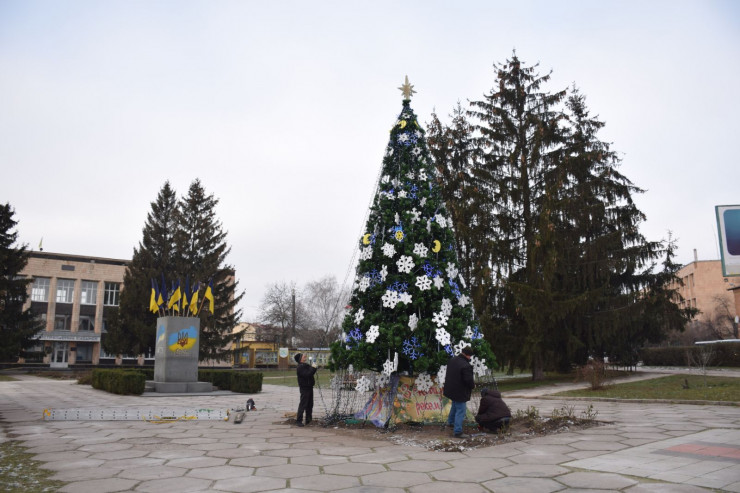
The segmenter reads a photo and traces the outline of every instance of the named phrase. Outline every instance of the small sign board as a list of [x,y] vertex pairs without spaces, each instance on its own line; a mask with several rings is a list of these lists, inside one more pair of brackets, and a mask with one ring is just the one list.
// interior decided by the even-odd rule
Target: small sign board
[[724,277],[733,276],[740,276],[740,205],[722,205],[715,207],[718,229],[718,234],[720,246],[722,268]]

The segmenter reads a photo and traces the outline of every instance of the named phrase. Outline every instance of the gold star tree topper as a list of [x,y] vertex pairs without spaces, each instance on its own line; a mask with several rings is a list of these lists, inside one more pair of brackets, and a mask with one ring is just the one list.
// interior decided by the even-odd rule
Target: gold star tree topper
[[402,91],[404,101],[405,100],[410,100],[412,95],[417,92],[413,88],[414,86],[409,83],[408,76],[405,76],[405,82],[401,87],[397,88]]

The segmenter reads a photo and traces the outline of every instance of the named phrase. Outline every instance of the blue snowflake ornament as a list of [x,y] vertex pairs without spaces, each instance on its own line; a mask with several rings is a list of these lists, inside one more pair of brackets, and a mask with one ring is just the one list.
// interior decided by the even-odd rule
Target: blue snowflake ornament
[[412,337],[403,342],[402,352],[410,358],[410,359],[415,360],[424,355],[421,351],[421,346],[416,337]]

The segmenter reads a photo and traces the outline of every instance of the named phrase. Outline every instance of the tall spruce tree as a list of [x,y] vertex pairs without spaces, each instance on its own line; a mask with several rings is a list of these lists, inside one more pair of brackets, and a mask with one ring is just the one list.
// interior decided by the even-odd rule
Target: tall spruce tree
[[[201,360],[218,360],[228,356],[224,349],[230,339],[232,329],[236,326],[242,311],[236,308],[244,294],[237,294],[237,284],[234,268],[224,262],[231,250],[226,241],[227,234],[216,216],[215,209],[219,201],[211,194],[207,194],[198,178],[191,183],[187,194],[179,201],[177,209],[177,227],[174,239],[175,249],[174,259],[175,271],[181,282],[185,282],[189,277],[191,290],[199,286],[202,294],[211,282],[214,298],[214,314],[207,310],[200,310],[201,328],[199,347]],[[181,283],[181,288],[185,290],[185,285]],[[200,300],[205,301],[201,293]]]
[[440,193],[436,172],[432,163],[422,129],[410,105],[410,98],[413,91],[407,80],[402,88],[404,95],[402,110],[392,129],[375,198],[370,210],[364,234],[359,242],[360,254],[356,282],[351,295],[350,310],[343,322],[344,341],[332,344],[332,364],[334,368],[346,368],[351,364],[357,369],[370,369],[390,373],[396,353],[398,357],[398,372],[435,373],[445,365],[449,357],[468,345],[472,345],[476,354],[475,361],[478,371],[495,364],[494,356],[487,342],[482,338],[475,320],[467,287],[461,278],[451,218]]
[[[605,124],[589,114],[584,98],[577,89],[550,94],[541,90],[550,77],[535,74],[536,67],[526,67],[515,55],[503,65],[497,65],[497,83],[485,100],[471,103],[470,115],[477,123],[474,127],[479,137],[467,159],[471,160],[462,182],[450,173],[441,172],[449,201],[456,201],[453,210],[464,209],[458,221],[470,223],[471,214],[480,214],[491,230],[475,230],[456,223],[465,244],[490,244],[478,250],[486,254],[476,267],[468,257],[471,272],[490,276],[490,282],[474,300],[490,309],[491,317],[483,320],[491,325],[498,356],[517,366],[531,365],[534,379],[542,378],[545,367],[566,369],[591,357],[613,356],[631,363],[640,344],[661,339],[667,327],[679,327],[691,317],[690,311],[680,310],[674,302],[678,293],[665,289],[666,283],[675,277],[677,266],[671,263],[673,243],[650,242],[638,231],[644,216],[631,198],[642,191],[616,170],[621,162],[608,143],[600,141],[597,134]],[[437,123],[432,141],[438,169],[465,169],[459,149],[466,141],[460,137],[459,109],[450,128]],[[662,254],[667,256],[662,272],[654,274],[654,262]]]
[[[546,170],[553,165],[552,158],[560,143],[559,121],[562,117],[556,108],[565,96],[565,91],[551,93],[541,90],[551,76],[537,74],[537,65],[528,67],[514,54],[505,63],[494,65],[497,75],[494,87],[482,100],[471,102],[470,116],[478,122],[474,126],[478,136],[478,146],[481,151],[478,178],[490,191],[489,206],[490,215],[482,219],[491,225],[491,290],[485,298],[489,303],[496,300],[498,313],[493,314],[495,334],[518,344],[532,367],[533,378],[540,379],[544,376],[544,355],[547,349],[546,328],[540,321],[526,321],[526,312],[522,310],[522,301],[512,289],[515,283],[531,286],[538,282],[539,268],[532,260],[540,225],[537,203],[544,193],[546,184],[544,177]],[[531,315],[539,317],[544,315],[534,310]]]
[[28,286],[31,280],[22,276],[21,272],[26,265],[30,255],[25,245],[16,245],[18,234],[15,229],[17,222],[14,218],[14,211],[9,203],[0,206],[0,338],[2,342],[0,346],[0,362],[15,362],[22,355],[22,351],[34,345],[33,336],[43,328],[41,322],[35,317],[30,308],[24,310],[23,307],[28,298]]
[[151,208],[142,232],[142,240],[134,250],[132,259],[124,274],[124,286],[121,294],[117,320],[113,321],[103,341],[104,349],[111,354],[139,355],[155,349],[156,314],[148,310],[153,280],[161,284],[163,278],[168,281],[177,275],[174,253],[174,238],[176,230],[177,206],[176,193],[168,181],[161,188],[155,201],[151,203]]

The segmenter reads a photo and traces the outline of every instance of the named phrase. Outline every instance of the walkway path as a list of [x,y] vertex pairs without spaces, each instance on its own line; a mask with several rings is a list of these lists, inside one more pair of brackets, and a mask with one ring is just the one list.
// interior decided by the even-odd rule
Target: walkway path
[[[593,402],[599,418],[612,424],[462,452],[440,452],[337,434],[330,428],[299,428],[282,424],[285,412],[297,408],[298,389],[269,385],[254,397],[259,410],[247,413],[243,424],[219,421],[185,421],[156,424],[140,421],[42,421],[43,408],[147,408],[170,407],[222,409],[243,405],[247,396],[240,394],[173,396],[116,396],[68,382],[21,375],[18,382],[0,382],[0,440],[20,440],[46,468],[56,471],[54,478],[70,482],[60,491],[101,493],[119,491],[166,492],[213,491],[242,492],[272,491],[417,492],[421,493],[598,491],[659,492],[740,491],[740,407],[616,402]],[[563,400],[538,400],[512,397],[506,399],[513,411],[536,404],[543,416],[569,403]],[[575,403],[578,413],[591,403],[579,401]]]

